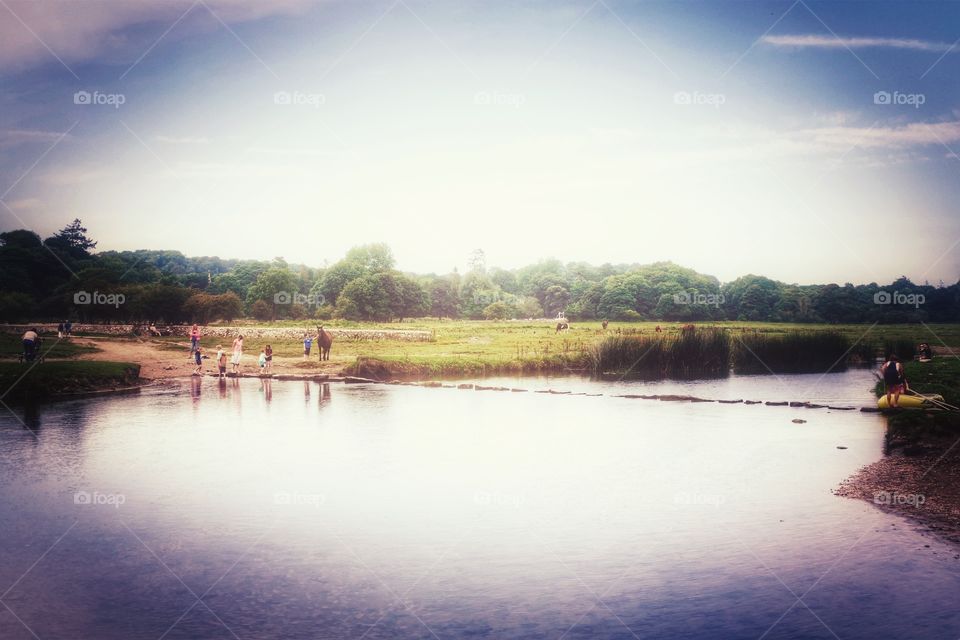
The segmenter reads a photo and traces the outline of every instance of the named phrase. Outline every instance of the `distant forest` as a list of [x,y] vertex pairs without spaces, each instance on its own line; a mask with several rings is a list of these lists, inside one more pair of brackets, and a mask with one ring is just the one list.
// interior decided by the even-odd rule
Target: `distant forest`
[[488,319],[556,317],[560,312],[573,321],[585,319],[691,321],[725,320],[850,323],[951,322],[960,320],[960,284],[914,284],[904,276],[889,284],[795,285],[749,274],[722,285],[716,278],[671,263],[602,265],[545,260],[514,270],[486,266],[482,250],[473,253],[467,272],[442,275],[399,272],[387,244],[371,244],[353,248],[340,260],[324,268],[289,264],[281,258],[265,261],[188,257],[176,251],[94,251],[96,246],[79,219],[45,240],[28,229],[0,233],[0,322],[72,319],[76,321],[175,322],[230,321],[237,318],[392,321],[420,317]]

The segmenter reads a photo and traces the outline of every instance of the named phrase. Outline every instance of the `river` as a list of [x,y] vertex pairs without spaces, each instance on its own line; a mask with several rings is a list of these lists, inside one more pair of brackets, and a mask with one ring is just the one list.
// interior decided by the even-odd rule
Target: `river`
[[716,399],[803,400],[860,406],[872,403],[870,371],[855,370],[823,376],[740,376],[701,382],[597,382],[575,377],[484,380],[484,384],[604,394],[600,396],[494,392],[400,386],[201,379],[147,389],[138,395],[72,401],[0,415],[0,639],[356,638],[751,638],[960,638],[960,566],[955,550],[868,503],[832,496],[836,484],[882,455],[884,421],[877,414],[757,405],[665,402],[611,397],[617,394],[681,393]]

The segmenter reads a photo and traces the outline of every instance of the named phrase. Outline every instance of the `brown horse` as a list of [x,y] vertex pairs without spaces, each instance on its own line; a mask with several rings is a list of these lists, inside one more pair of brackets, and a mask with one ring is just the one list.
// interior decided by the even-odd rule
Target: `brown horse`
[[556,326],[556,333],[558,333],[562,331],[565,331],[569,329],[569,324],[566,322],[558,322]]
[[318,353],[320,361],[329,360],[330,351],[333,340],[333,336],[325,331],[323,325],[317,326],[318,332],[316,339],[316,343],[318,347]]
[[608,322],[607,320],[603,320],[602,323],[602,328],[604,331],[607,330],[608,326]]

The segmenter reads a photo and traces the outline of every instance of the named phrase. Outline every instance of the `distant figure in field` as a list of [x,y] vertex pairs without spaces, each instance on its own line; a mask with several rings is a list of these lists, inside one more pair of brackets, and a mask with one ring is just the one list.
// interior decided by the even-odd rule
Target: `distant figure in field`
[[693,324],[687,324],[682,326],[681,330],[685,333],[689,332],[693,332],[695,329],[695,325]]
[[605,332],[607,330],[608,326],[608,322],[607,320],[603,320],[602,323],[602,328]]
[[199,347],[200,339],[200,332],[199,328],[197,324],[193,324],[190,334],[191,340],[191,357]]
[[319,361],[329,360],[330,351],[334,337],[329,333],[325,332],[323,325],[317,326],[318,332],[316,339],[316,341],[318,348]]
[[918,351],[918,356],[921,361],[927,361],[932,359],[932,351],[928,343],[923,343],[919,344]]
[[657,325],[655,329],[656,334],[657,333],[661,333],[662,331],[661,326],[659,325]]
[[265,369],[267,373],[271,373],[272,371],[273,350],[271,345],[267,344],[265,348],[266,367]]
[[239,373],[239,369],[241,361],[243,349],[243,335],[241,334],[234,341],[232,347],[232,356],[231,361],[233,373]]
[[565,331],[569,329],[569,324],[565,321],[561,321],[563,322],[558,322],[556,326],[556,333],[558,333],[562,331]]
[[303,360],[307,361],[309,357],[312,345],[313,339],[314,338],[307,333],[304,333],[303,340]]
[[23,352],[22,357],[26,362],[32,362],[36,357],[39,352],[41,339],[39,333],[36,328],[29,329],[23,334],[22,339]]
[[903,368],[896,354],[890,354],[885,362],[881,367],[881,372],[886,389],[886,396],[888,408],[898,408],[899,398],[908,388],[907,382],[905,378]]

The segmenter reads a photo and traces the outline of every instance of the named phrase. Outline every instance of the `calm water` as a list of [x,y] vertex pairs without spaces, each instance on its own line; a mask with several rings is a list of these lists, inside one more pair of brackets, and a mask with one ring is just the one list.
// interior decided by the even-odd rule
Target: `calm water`
[[[677,403],[598,397],[463,391],[399,386],[329,385],[204,380],[127,397],[56,404],[37,413],[0,416],[0,593],[0,639],[311,638],[945,638],[960,638],[960,565],[953,550],[866,503],[831,496],[830,489],[861,466],[881,457],[883,422],[872,414],[759,406]],[[610,393],[691,393],[710,398],[808,399],[860,405],[870,403],[871,373],[854,371],[826,376],[742,377],[699,383],[595,383],[576,378],[499,380],[491,384]]]

